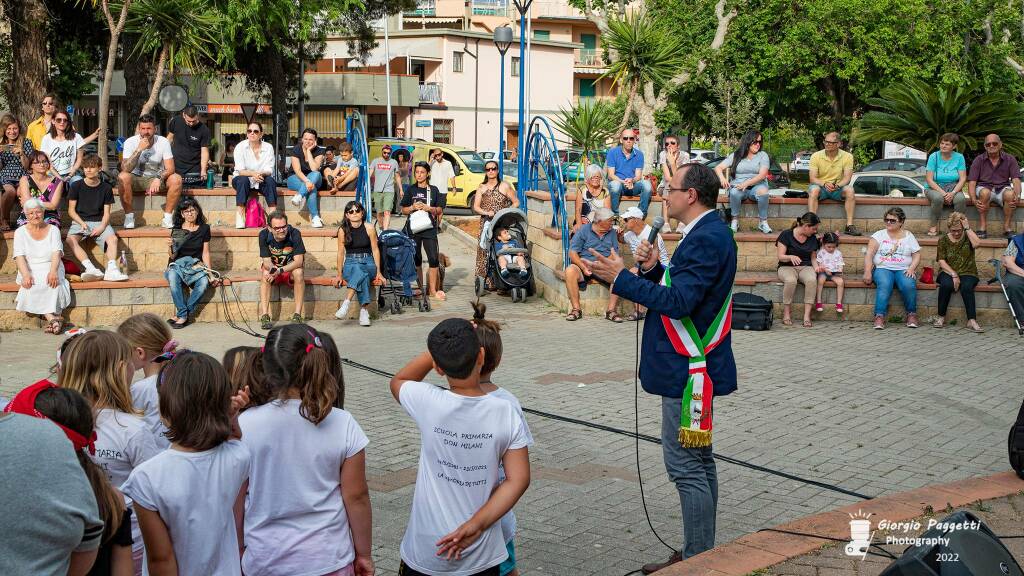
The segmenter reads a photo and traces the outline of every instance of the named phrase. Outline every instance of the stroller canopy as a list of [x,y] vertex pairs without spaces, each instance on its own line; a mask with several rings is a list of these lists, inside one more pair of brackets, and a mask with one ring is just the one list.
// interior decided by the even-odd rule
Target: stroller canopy
[[528,226],[526,213],[516,208],[507,208],[497,212],[494,217],[488,224],[482,232],[482,242],[489,243],[492,239],[493,231],[500,228],[509,228],[515,226],[521,229],[525,236]]

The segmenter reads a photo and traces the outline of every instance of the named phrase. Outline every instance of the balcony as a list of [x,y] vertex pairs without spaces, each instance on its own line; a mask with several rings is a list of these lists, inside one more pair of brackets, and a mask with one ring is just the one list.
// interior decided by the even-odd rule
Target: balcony
[[603,60],[601,53],[598,49],[593,49],[583,48],[581,49],[575,49],[575,64],[580,67],[605,68],[607,66]]
[[508,0],[472,0],[471,6],[473,15],[503,16],[507,16],[509,8]]
[[419,99],[420,103],[439,104],[443,102],[442,93],[442,83],[434,82],[421,82],[419,85]]
[[423,17],[424,16],[435,16],[436,12],[436,0],[418,0],[415,9],[404,13],[405,16]]

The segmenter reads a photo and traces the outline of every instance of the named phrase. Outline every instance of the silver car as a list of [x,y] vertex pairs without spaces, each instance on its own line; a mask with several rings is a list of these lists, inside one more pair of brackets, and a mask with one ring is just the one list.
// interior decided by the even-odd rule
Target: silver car
[[[850,183],[858,195],[873,196],[891,196],[914,197],[923,196],[928,185],[923,175],[909,171],[868,171],[854,173]],[[893,193],[898,190],[900,194]]]

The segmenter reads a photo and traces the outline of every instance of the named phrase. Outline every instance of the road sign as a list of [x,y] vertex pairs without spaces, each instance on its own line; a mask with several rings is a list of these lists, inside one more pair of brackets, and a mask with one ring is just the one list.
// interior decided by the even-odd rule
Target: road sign
[[241,111],[246,120],[247,124],[252,122],[255,115],[258,107],[258,103],[245,103],[240,105]]

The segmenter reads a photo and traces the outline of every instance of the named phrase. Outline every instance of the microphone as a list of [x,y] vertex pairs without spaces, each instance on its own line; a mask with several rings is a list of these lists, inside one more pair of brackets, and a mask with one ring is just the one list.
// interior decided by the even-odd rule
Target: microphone
[[651,225],[651,230],[647,239],[652,246],[655,245],[658,233],[665,223],[664,218],[660,216],[656,216]]

